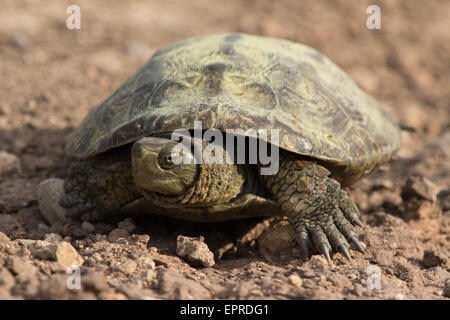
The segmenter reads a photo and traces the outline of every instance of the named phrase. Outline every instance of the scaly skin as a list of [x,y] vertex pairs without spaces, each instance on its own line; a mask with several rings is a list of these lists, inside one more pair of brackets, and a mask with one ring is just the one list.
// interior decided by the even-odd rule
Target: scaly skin
[[136,190],[131,174],[131,160],[128,152],[115,150],[116,152],[101,155],[92,159],[78,162],[72,163],[69,169],[67,177],[64,184],[64,190],[65,194],[61,197],[59,202],[61,206],[67,209],[66,215],[71,218],[80,218],[83,220],[98,220],[107,217],[108,215],[117,211],[124,205],[142,196]]
[[298,236],[297,240],[306,259],[310,246],[314,245],[316,250],[323,253],[329,262],[332,249],[342,252],[350,260],[349,241],[353,242],[359,250],[364,251],[358,240],[352,224],[362,226],[357,207],[344,191],[340,190],[340,186],[337,181],[329,177],[330,173],[327,169],[313,161],[285,159],[280,160],[280,169],[276,175],[264,176],[265,185],[272,195],[280,204],[284,213],[294,227]]
[[339,251],[350,259],[349,242],[353,242],[359,250],[363,251],[353,225],[362,226],[357,207],[344,191],[340,190],[340,184],[329,176],[331,172],[313,160],[301,160],[281,155],[279,172],[274,175],[268,175],[259,180],[255,174],[255,167],[247,165],[213,164],[170,164],[165,162],[175,143],[171,140],[159,138],[144,138],[135,143],[133,149],[125,148],[101,155],[89,160],[74,163],[70,168],[68,177],[65,182],[65,195],[61,197],[60,204],[67,209],[67,216],[91,220],[102,219],[119,210],[125,205],[144,196],[153,203],[162,207],[183,208],[187,207],[202,208],[228,202],[240,195],[250,193],[259,195],[268,194],[280,204],[283,215],[287,216],[296,231],[298,241],[305,259],[311,247],[324,254],[329,262],[331,250]]

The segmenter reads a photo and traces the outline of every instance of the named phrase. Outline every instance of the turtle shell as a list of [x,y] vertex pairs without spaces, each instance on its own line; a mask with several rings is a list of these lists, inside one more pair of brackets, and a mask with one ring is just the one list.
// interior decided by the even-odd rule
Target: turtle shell
[[[348,75],[321,53],[305,45],[286,40],[238,33],[190,38],[161,49],[114,93],[89,113],[79,127],[67,137],[65,150],[69,156],[79,160],[86,159],[111,149],[133,142],[141,137],[171,132],[176,129],[194,130],[194,120],[202,121],[202,129],[216,128],[223,131],[230,129],[279,129],[279,147],[294,153],[318,159],[328,166],[339,181],[347,184],[370,172],[378,165],[388,160],[401,144],[399,125],[382,109],[378,102],[358,88]],[[269,138],[268,142],[277,143]]]

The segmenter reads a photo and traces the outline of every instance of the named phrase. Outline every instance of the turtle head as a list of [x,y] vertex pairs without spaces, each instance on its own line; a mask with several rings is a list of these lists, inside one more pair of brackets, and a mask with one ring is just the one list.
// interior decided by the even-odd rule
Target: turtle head
[[163,138],[153,137],[144,137],[134,143],[131,151],[133,180],[137,186],[145,190],[172,196],[184,194],[194,183],[198,174],[198,165],[194,164],[192,153],[184,148],[179,148],[180,144],[172,140]]

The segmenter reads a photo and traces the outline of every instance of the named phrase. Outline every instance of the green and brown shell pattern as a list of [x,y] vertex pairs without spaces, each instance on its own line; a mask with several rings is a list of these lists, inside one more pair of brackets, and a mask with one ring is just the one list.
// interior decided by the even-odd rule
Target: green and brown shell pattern
[[288,151],[318,159],[328,166],[340,182],[348,184],[369,173],[378,165],[387,161],[401,144],[399,127],[374,99],[366,94],[337,66],[321,53],[307,46],[286,40],[243,34],[226,34],[190,38],[160,50],[114,93],[101,104],[90,112],[78,128],[67,137],[65,150],[67,154],[76,159],[86,159],[116,147],[130,143],[141,137],[171,132],[176,129],[193,129],[195,120],[202,121],[203,129],[214,128],[224,131],[228,129],[279,129],[279,146]]

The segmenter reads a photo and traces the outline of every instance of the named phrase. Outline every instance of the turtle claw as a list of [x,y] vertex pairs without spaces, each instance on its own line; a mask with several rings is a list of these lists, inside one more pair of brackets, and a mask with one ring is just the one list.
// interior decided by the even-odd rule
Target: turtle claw
[[[312,245],[316,247],[317,251],[323,254],[329,263],[331,263],[331,252],[339,252],[350,261],[353,261],[349,249],[352,242],[360,252],[364,252],[364,247],[358,240],[354,225],[363,225],[358,217],[353,217],[353,224],[350,217],[338,206],[331,206],[328,198],[327,201],[321,202],[322,206],[315,208],[315,210],[301,217],[297,217],[295,224],[300,227],[297,230],[299,235],[298,242],[301,248],[302,256],[307,253],[308,244],[310,243],[309,238],[312,240]],[[351,204],[350,198],[345,199],[339,198],[338,201]],[[356,206],[347,205],[346,208],[355,208]],[[346,195],[344,192],[338,195]]]
[[364,253],[365,250],[363,246],[359,240],[358,240],[356,236],[352,236],[350,239],[351,242],[355,244],[357,248],[360,252]]
[[300,242],[300,246],[301,256],[302,260],[306,261],[308,257],[309,251],[309,240],[305,239],[301,239]]
[[351,262],[352,260],[350,253],[347,247],[343,244],[342,243],[339,247],[340,252]]
[[362,228],[364,228],[364,226],[360,219],[359,218],[355,218],[353,221],[353,225],[354,224]]
[[327,245],[325,244],[327,243],[321,243],[320,245],[320,249],[321,251],[324,255],[329,265],[333,264],[332,263],[329,249]]
[[266,180],[267,188],[274,194],[295,230],[297,235],[297,240],[303,255],[305,255],[309,244],[325,256],[329,264],[331,264],[331,252],[341,252],[348,260],[352,260],[349,248],[352,241],[360,251],[365,250],[357,238],[356,226],[363,227],[357,206],[345,191],[341,190],[339,182],[327,176],[330,171],[314,162],[302,161],[293,161],[289,159],[281,163],[279,174]]
[[360,215],[357,207],[355,203],[349,198],[347,193],[345,191],[341,190],[338,192],[339,206],[340,209],[344,214],[347,219],[348,220],[354,225],[356,225],[362,228],[364,228],[364,226],[360,219]]

